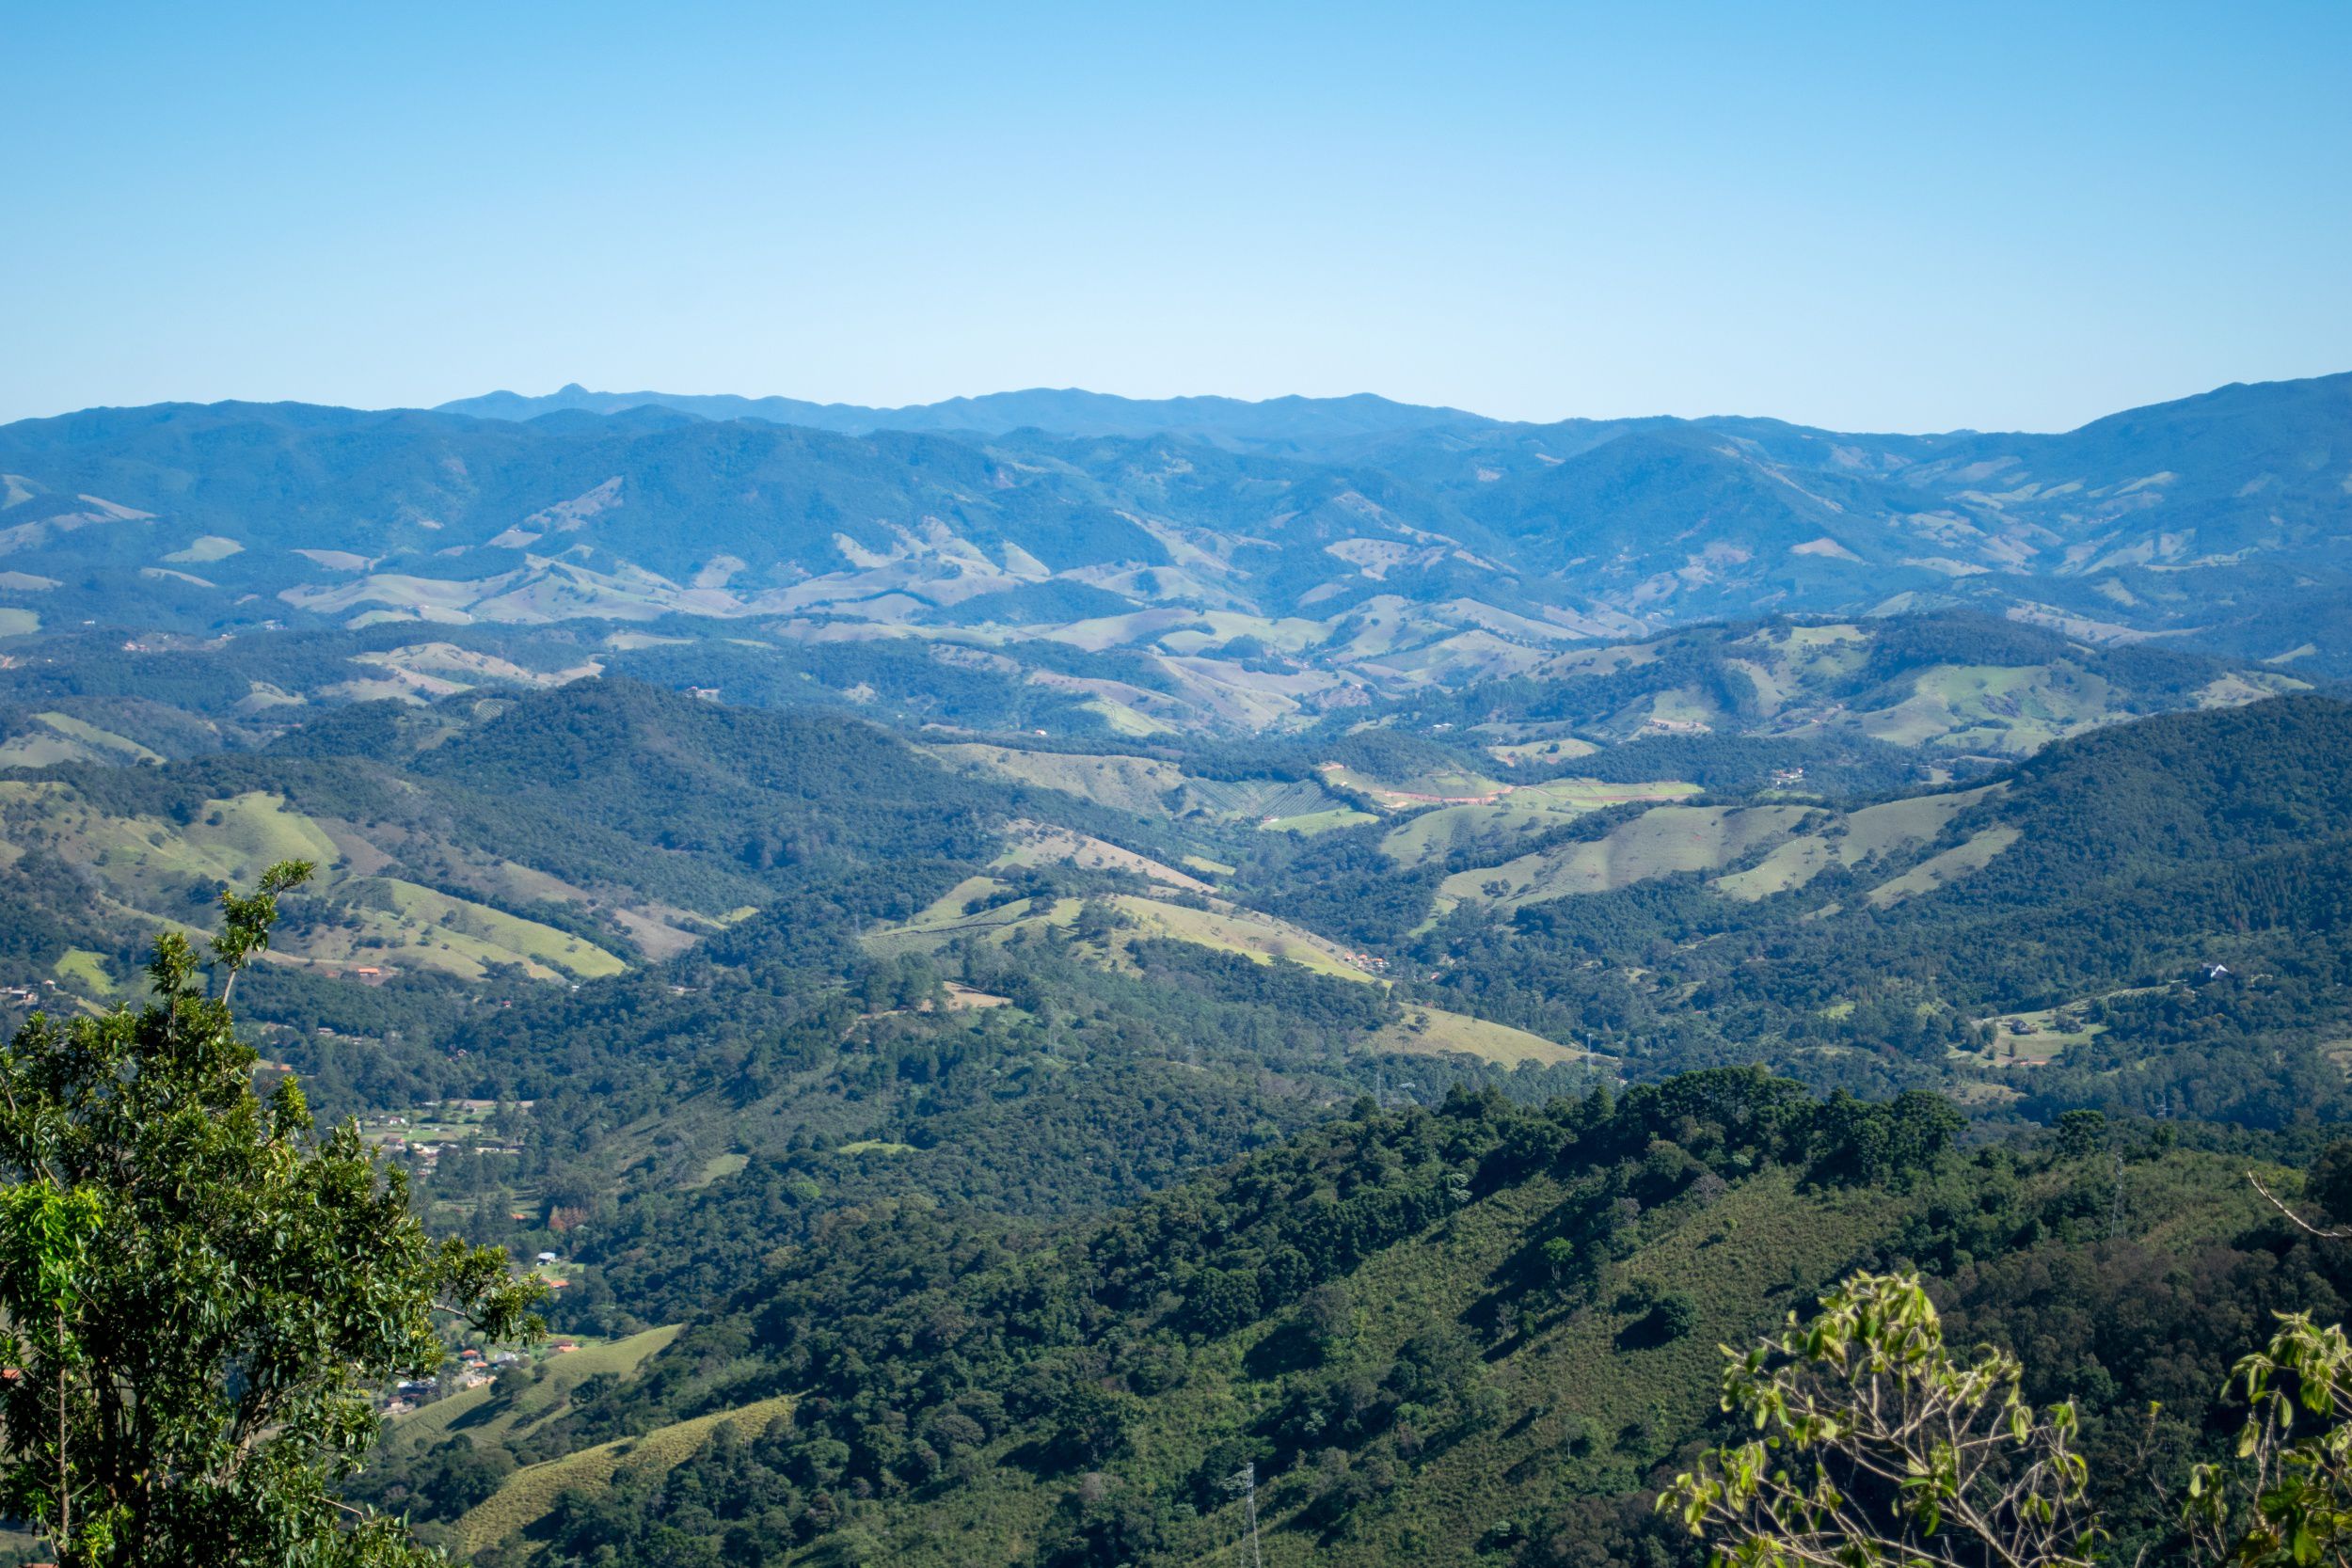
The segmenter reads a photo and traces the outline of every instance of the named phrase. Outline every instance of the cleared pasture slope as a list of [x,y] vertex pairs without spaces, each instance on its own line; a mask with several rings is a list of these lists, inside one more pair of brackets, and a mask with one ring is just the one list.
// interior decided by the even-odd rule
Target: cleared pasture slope
[[1105,869],[1131,872],[1156,882],[1200,893],[1211,892],[1209,883],[1151,858],[1083,833],[1030,822],[1012,823],[1012,844],[993,864],[1016,867],[1063,863],[1084,869]]
[[947,768],[1053,790],[1134,816],[1168,820],[1200,814],[1218,820],[1281,826],[1316,813],[1350,810],[1344,802],[1314,782],[1274,779],[1221,780],[1188,774],[1173,763],[1130,754],[1070,754],[975,743],[931,745],[923,749]]
[[[191,887],[209,893],[224,885],[249,886],[270,863],[285,860],[310,860],[321,869],[305,894],[356,919],[357,931],[335,925],[282,935],[269,957],[278,962],[426,968],[475,979],[494,965],[518,967],[538,980],[592,979],[622,973],[624,962],[598,945],[548,926],[408,881],[365,874],[350,848],[362,848],[375,866],[386,862],[349,832],[291,808],[281,795],[255,790],[204,801],[184,825],[155,816],[110,815],[60,781],[0,781],[0,841],[16,853],[38,847],[91,869],[105,895],[129,913],[155,927],[177,927],[187,915]],[[529,897],[563,884],[511,867],[522,879],[513,891]]]
[[1368,1044],[1371,1049],[1419,1054],[1468,1053],[1507,1067],[1528,1062],[1550,1065],[1587,1059],[1600,1065],[1609,1061],[1521,1029],[1418,1004],[1407,1006],[1403,1020],[1381,1030]]
[[977,772],[1068,794],[1136,816],[1168,816],[1169,795],[1184,788],[1187,778],[1176,765],[1149,758],[1120,754],[1094,756],[1025,751],[977,743],[930,746],[930,753],[953,769]]
[[1913,680],[1913,696],[1891,706],[1856,715],[1856,725],[1867,735],[1899,745],[2024,756],[2057,739],[2134,716],[2133,709],[2120,703],[2105,679],[2062,663],[2057,666],[1938,665],[1920,671]]
[[1465,902],[1488,903],[1507,910],[1563,896],[1613,891],[1656,876],[1719,869],[1759,847],[1792,832],[1813,809],[1800,806],[1715,807],[1660,806],[1621,826],[1600,839],[1518,858],[1495,866],[1470,869],[1447,878],[1439,886],[1440,910]]
[[562,1412],[573,1389],[592,1377],[606,1373],[626,1379],[678,1336],[683,1324],[671,1324],[615,1340],[586,1344],[573,1353],[548,1355],[538,1362],[538,1375],[509,1406],[491,1408],[497,1391],[494,1384],[465,1390],[392,1419],[389,1443],[396,1449],[430,1448],[454,1433],[464,1433],[481,1446],[503,1441],[514,1433]]
[[1870,891],[1866,897],[1874,908],[1885,908],[1903,899],[1928,894],[1985,865],[2017,841],[2021,830],[2005,824],[1985,829],[1955,847],[1932,857],[1902,875]]
[[[1167,938],[1245,957],[1255,962],[1291,961],[1323,974],[1363,985],[1386,987],[1389,983],[1350,963],[1339,945],[1278,918],[1223,903],[1205,911],[1134,895],[1120,895],[1105,901],[1129,923],[1110,936],[1108,958],[1113,966],[1131,967],[1130,945],[1136,939]],[[1523,1030],[1415,1003],[1409,1006],[1404,1020],[1370,1037],[1365,1048],[1420,1053],[1465,1053],[1509,1067],[1524,1061],[1553,1063],[1582,1059],[1586,1053]],[[912,950],[934,951],[964,934],[1001,943],[1017,931],[1072,925],[1083,905],[1079,899],[1062,899],[1047,904],[1029,899],[967,917],[955,911],[940,921],[930,919],[937,905],[920,922],[862,938],[868,951],[884,954]]]
[[689,1458],[723,1426],[756,1432],[777,1418],[788,1418],[795,1401],[787,1395],[672,1424],[636,1437],[616,1440],[515,1471],[498,1492],[461,1517],[456,1527],[462,1551],[469,1556],[522,1533],[547,1516],[562,1491],[576,1488],[592,1492],[607,1486],[624,1468],[638,1473],[665,1473]]
[[1971,790],[1920,796],[1862,808],[1837,819],[1844,829],[1842,836],[1820,832],[1799,834],[1771,851],[1762,861],[1746,870],[1715,879],[1710,885],[1727,896],[1751,901],[1804,886],[1831,864],[1860,865],[1873,857],[1929,843],[1955,817],[2006,786],[1989,785]]
[[1517,788],[1491,802],[1448,806],[1422,814],[1391,832],[1382,839],[1382,852],[1407,867],[1441,859],[1459,849],[1535,833],[1607,807],[1636,801],[1665,801],[1696,793],[1699,786],[1677,780],[1619,784],[1572,777]]

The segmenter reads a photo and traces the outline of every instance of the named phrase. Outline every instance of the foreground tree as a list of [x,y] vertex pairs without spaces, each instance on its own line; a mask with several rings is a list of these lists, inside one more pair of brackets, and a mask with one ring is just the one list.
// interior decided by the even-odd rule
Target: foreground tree
[[0,1371],[0,1510],[37,1521],[70,1568],[170,1563],[366,1568],[431,1560],[396,1521],[357,1513],[336,1498],[336,1485],[359,1465],[378,1427],[371,1396],[394,1376],[429,1374],[446,1354],[435,1314],[457,1314],[495,1338],[537,1332],[535,1285],[512,1279],[502,1253],[429,1238],[409,1208],[404,1177],[377,1163],[349,1124],[321,1136],[291,1077],[263,1102],[252,1089],[257,1055],[235,1037],[228,1001],[237,975],[268,943],[278,895],[306,879],[310,865],[275,865],[253,895],[224,895],[224,930],[210,945],[220,995],[209,996],[196,949],[175,933],[158,940],[150,970],[153,996],[139,1011],[58,1021],[36,1014],[0,1055],[0,1340],[10,1364]]
[[2306,1312],[2280,1316],[2280,1328],[2265,1350],[2245,1355],[2233,1369],[2231,1385],[2250,1408],[2232,1465],[2199,1465],[2191,1474],[2185,1520],[2202,1560],[2218,1565],[2352,1565],[2352,1345],[2341,1326],[2319,1327]]
[[1937,1311],[1916,1276],[1859,1274],[1824,1299],[1820,1316],[1733,1360],[1725,1374],[1724,1408],[1750,1418],[1760,1437],[1715,1449],[1661,1495],[1660,1507],[1677,1509],[1693,1533],[1708,1540],[1715,1562],[1756,1568],[2079,1568],[2093,1561],[2098,1536],[2083,1506],[2089,1470],[2073,1447],[2076,1419],[2070,1404],[2038,1412],[2021,1397],[2022,1367],[2013,1356],[1987,1348],[1963,1364],[1947,1353]]
[[[1823,1300],[1820,1317],[1732,1360],[1724,1378],[1724,1409],[1750,1418],[1761,1437],[1710,1450],[1659,1498],[1710,1545],[1713,1563],[1746,1568],[2074,1568],[2095,1561],[2104,1538],[2087,1515],[2088,1468],[2073,1448],[2076,1421],[2070,1404],[2037,1412],[2021,1397],[2022,1365],[1992,1348],[1963,1365],[1946,1351],[1938,1313],[1916,1276],[1858,1274]],[[2231,1463],[2196,1465],[2184,1480],[2183,1540],[2167,1559],[2226,1568],[2352,1568],[2352,1339],[2300,1314],[2282,1314],[2271,1342],[2235,1364],[2227,1389],[2249,1408]]]

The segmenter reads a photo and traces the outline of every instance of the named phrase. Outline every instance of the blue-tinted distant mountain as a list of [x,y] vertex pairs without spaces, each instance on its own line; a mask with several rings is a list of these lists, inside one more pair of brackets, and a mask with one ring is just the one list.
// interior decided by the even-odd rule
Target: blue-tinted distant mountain
[[528,420],[560,410],[607,414],[656,406],[711,420],[751,420],[858,435],[891,430],[1000,435],[1025,428],[1072,436],[1179,436],[1232,446],[1309,450],[1408,433],[1487,427],[1498,422],[1458,410],[1402,404],[1366,393],[1334,398],[1280,397],[1258,402],[1214,396],[1141,400],[1075,389],[1039,388],[951,399],[936,404],[883,408],[772,397],[593,391],[573,383],[549,395],[533,397],[504,391],[442,404],[434,411],[486,419]]
[[[790,617],[801,634],[844,638],[961,628],[984,641],[1012,632],[1196,662],[1235,642],[1251,679],[1207,705],[1242,720],[1352,690],[1492,677],[1538,665],[1563,643],[1764,613],[1865,615],[1962,608],[2034,623],[2090,642],[2195,639],[2307,677],[2352,674],[2352,375],[2222,390],[2109,418],[2063,435],[1849,435],[1748,418],[1510,424],[1374,399],[1140,402],[1079,393],[1011,393],[917,410],[926,420],[994,420],[1003,429],[834,431],[579,393],[509,403],[522,418],[236,404],[105,409],[0,427],[0,626],[104,624],[215,631],[278,620],[300,624]],[[1184,430],[1105,429],[1184,420]]]

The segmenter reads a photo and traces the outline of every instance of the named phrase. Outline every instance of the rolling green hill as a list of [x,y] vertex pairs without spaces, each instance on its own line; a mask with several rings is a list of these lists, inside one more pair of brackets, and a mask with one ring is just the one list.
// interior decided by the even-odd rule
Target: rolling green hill
[[[1735,1049],[1833,1084],[1969,1084],[1972,1095],[2043,1112],[2087,1102],[2159,1115],[2169,1108],[2276,1123],[2344,1103],[2344,1077],[2324,1052],[2351,1010],[2340,870],[2352,849],[2352,804],[2338,760],[2352,742],[2352,706],[2326,697],[2288,696],[2246,707],[2150,719],[2055,744],[1986,784],[1837,812],[1789,806],[1654,808],[1580,841],[1449,876],[1436,892],[1453,907],[1409,947],[1435,1001],[1558,1035],[1603,1020],[1602,1036],[1644,1041],[1629,1057],[1686,1065]],[[2058,1007],[2100,1024],[2059,1048],[2016,1053],[1995,1019]]]
[[[2040,1401],[2078,1391],[2102,1462],[2210,1449],[2218,1373],[2277,1306],[2342,1311],[2345,1271],[2250,1196],[2249,1164],[2288,1190],[2352,1104],[2352,707],[2343,702],[2342,415],[2350,379],[2224,391],[2054,436],[1847,436],[1746,420],[1512,425],[1364,400],[1255,405],[1025,394],[915,413],[571,395],[546,416],[234,405],[96,411],[0,430],[0,1008],[99,1009],[137,999],[146,941],[208,927],[219,894],[286,856],[318,863],[237,998],[264,1062],[402,1168],[435,1229],[561,1260],[553,1323],[582,1344],[402,1417],[355,1498],[400,1508],[487,1568],[1004,1563],[1037,1568],[1232,1564],[1249,1514],[1226,1482],[1254,1465],[1259,1554],[1270,1562],[1660,1568],[1690,1560],[1645,1497],[1715,1423],[1715,1357],[1858,1264],[1920,1266],[1963,1330],[2031,1347]],[[2100,1505],[2164,1561],[2161,1513],[2121,1482]]]
[[[1530,1110],[1459,1095],[1435,1112],[1358,1114],[1038,1249],[1003,1246],[982,1223],[915,1208],[870,1213],[794,1256],[575,1417],[573,1470],[520,1469],[458,1527],[478,1546],[496,1517],[516,1531],[475,1559],[491,1568],[665,1562],[740,1538],[788,1563],[1006,1563],[1055,1568],[1248,1560],[1252,1507],[1260,1555],[1272,1563],[1498,1562],[1522,1568],[1684,1561],[1687,1549],[1646,1508],[1649,1494],[1716,1423],[1717,1342],[1744,1343],[1851,1268],[1899,1263],[1926,1270],[1962,1333],[1991,1333],[2026,1345],[2038,1399],[2075,1394],[2110,1529],[2160,1552],[2172,1516],[2136,1483],[2131,1465],[2154,1399],[2161,1440],[2193,1453],[2221,1445],[2226,1366],[2272,1301],[2344,1308],[2345,1260],[2288,1228],[2243,1181],[2246,1155],[2196,1151],[2150,1125],[2092,1131],[2089,1146],[2026,1142],[1957,1151],[1958,1116],[1926,1096],[1885,1107],[1811,1100],[1754,1074],[1718,1073]],[[614,1430],[662,1447],[647,1471],[603,1470]],[[2167,1300],[2147,1279],[2195,1278],[2198,1296]],[[677,1452],[680,1420],[706,1424],[698,1449]],[[1248,1465],[1258,1483],[1247,1509],[1232,1480]],[[541,1476],[567,1472],[577,1486],[550,1499]]]

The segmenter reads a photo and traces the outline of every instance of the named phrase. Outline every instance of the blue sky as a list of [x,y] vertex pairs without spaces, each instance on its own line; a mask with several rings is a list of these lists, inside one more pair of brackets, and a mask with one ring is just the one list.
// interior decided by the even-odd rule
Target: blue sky
[[1278,6],[80,7],[0,1],[0,420],[158,399],[287,398],[385,406],[565,383],[895,404],[1040,384],[1152,395],[1376,392],[1519,418],[1743,411],[1854,429],[2051,428],[2219,384],[2352,370],[2352,6]]

